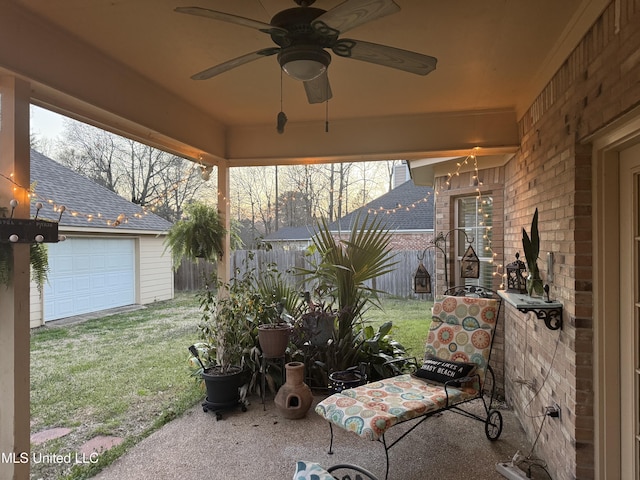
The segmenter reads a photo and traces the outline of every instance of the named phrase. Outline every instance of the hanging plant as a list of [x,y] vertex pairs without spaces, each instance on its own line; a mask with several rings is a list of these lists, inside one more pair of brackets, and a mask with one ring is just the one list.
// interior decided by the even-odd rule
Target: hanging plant
[[171,248],[173,264],[176,270],[179,266],[184,256],[192,261],[201,258],[214,263],[223,253],[224,236],[227,232],[217,209],[200,202],[195,202],[188,205],[185,209],[186,217],[177,222],[170,228],[165,241],[166,246]]
[[41,295],[42,293],[42,289],[45,283],[48,279],[49,270],[48,255],[48,248],[46,244],[42,243],[34,243],[30,245],[30,254],[31,274],[32,280],[36,285]]
[[[48,249],[46,245],[42,243],[34,243],[30,245],[31,279],[36,285],[40,293],[42,293],[42,289],[45,283],[48,279],[49,270],[48,257]],[[0,243],[0,284],[6,286],[10,285],[13,271],[13,244],[7,243]]]

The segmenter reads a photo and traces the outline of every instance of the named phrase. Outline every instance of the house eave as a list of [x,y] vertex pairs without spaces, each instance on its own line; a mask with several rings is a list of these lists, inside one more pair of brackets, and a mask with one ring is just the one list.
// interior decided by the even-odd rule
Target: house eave
[[168,230],[150,230],[140,229],[118,228],[111,227],[103,228],[80,227],[74,226],[69,226],[59,225],[59,233],[64,234],[72,233],[106,235],[142,235],[163,236],[167,234]]

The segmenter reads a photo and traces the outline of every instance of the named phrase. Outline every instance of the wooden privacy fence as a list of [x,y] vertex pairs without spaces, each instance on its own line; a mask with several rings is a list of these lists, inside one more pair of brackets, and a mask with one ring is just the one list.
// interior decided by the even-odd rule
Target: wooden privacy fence
[[[232,275],[238,270],[242,275],[248,266],[255,268],[257,276],[266,269],[267,264],[272,264],[303,291],[302,278],[292,272],[297,268],[309,268],[309,260],[304,251],[291,251],[275,249],[270,251],[260,250],[251,251],[254,255],[253,260],[249,260],[249,251],[245,250],[234,251],[231,258],[231,267]],[[418,265],[418,256],[423,251],[413,250],[393,251],[396,264],[392,271],[375,279],[370,286],[391,295],[401,297],[417,297],[413,292],[413,278]],[[215,272],[215,265],[200,260],[196,262],[183,261],[174,278],[175,291],[191,291],[203,288],[205,275],[209,276]],[[423,262],[428,271],[433,275],[434,271],[433,262],[433,255],[426,254]]]

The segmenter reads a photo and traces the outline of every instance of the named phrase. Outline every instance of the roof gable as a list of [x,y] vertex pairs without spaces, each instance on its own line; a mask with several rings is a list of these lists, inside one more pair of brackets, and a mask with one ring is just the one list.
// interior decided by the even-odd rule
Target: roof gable
[[374,215],[381,215],[385,217],[384,224],[385,228],[395,231],[410,230],[433,230],[434,222],[434,196],[432,187],[416,186],[412,179],[404,183],[330,224],[329,228],[333,231],[342,230],[350,230],[354,221],[359,216],[364,219],[365,214]]
[[[36,199],[44,203],[38,217],[57,221],[60,217],[60,226],[87,227],[94,229],[112,229],[118,225],[129,230],[145,230],[159,232],[168,230],[171,226],[170,222],[152,213],[144,211],[140,206],[128,201],[115,193],[72,170],[32,149],[31,154],[31,168],[30,172],[31,182],[35,184]],[[54,211],[54,207],[64,205],[66,209],[62,216]],[[35,217],[36,211],[34,202],[31,203],[31,215]]]

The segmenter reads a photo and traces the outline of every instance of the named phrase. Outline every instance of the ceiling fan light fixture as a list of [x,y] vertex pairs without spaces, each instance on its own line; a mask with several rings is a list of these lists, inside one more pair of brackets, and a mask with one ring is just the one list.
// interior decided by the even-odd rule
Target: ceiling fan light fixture
[[278,55],[278,61],[283,71],[292,78],[302,81],[310,81],[322,75],[326,70],[331,60],[330,54],[320,47],[314,46],[296,46],[282,50]]

